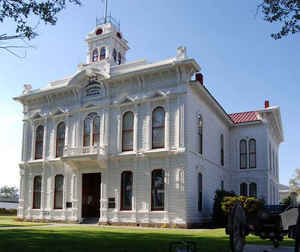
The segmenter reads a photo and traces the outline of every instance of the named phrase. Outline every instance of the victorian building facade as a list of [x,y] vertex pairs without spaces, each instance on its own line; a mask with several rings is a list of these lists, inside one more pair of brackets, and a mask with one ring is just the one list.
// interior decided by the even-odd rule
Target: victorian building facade
[[214,194],[217,189],[233,190],[238,194],[263,198],[269,203],[277,203],[279,199],[278,185],[278,148],[283,139],[283,134],[279,107],[270,107],[267,101],[263,109],[244,113],[227,114],[204,85],[200,67],[194,59],[188,58],[184,47],[179,47],[174,58],[154,63],[148,63],[144,60],[126,63],[126,53],[129,48],[117,24],[110,18],[106,18],[105,22],[99,24],[86,38],[88,48],[87,63],[79,65],[77,71],[73,76],[52,82],[46,88],[34,90],[27,84],[23,94],[14,99],[22,103],[24,116],[23,127],[22,160],[20,164],[21,179],[18,217],[28,219],[79,221],[91,217],[99,218],[99,223],[146,225],[156,225],[167,224],[186,227],[207,221],[211,218]]

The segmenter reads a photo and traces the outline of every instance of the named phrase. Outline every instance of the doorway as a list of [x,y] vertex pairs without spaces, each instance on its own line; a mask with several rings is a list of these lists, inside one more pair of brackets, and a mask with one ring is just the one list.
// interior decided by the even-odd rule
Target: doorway
[[101,173],[90,173],[86,174],[82,174],[82,217],[85,218],[99,218],[100,216],[100,193],[101,177]]

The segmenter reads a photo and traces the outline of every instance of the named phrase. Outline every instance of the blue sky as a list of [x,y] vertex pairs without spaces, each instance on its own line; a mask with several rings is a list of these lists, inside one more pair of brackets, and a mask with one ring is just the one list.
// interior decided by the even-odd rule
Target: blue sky
[[[182,1],[160,0],[147,1],[141,0],[133,0],[125,1],[109,0],[109,9],[113,16],[121,20],[121,28],[123,35],[129,42],[130,49],[126,60],[131,61],[144,58],[152,62],[175,56],[177,47],[183,45],[187,47],[189,57],[195,58],[202,68],[205,84],[228,113],[261,109],[268,98],[271,105],[280,105],[285,137],[285,141],[280,147],[280,182],[287,184],[295,168],[300,168],[299,151],[300,134],[299,133],[300,117],[296,108],[300,108],[300,57],[300,41],[299,34],[276,41],[270,37],[270,33],[279,29],[279,25],[265,23],[260,16],[256,16],[257,1],[240,1],[230,0],[226,1],[212,0],[201,1],[191,0]],[[45,87],[50,81],[71,75],[75,72],[79,63],[86,61],[86,51],[85,37],[95,26],[96,16],[102,17],[104,5],[100,0],[84,1],[82,7],[71,6],[60,15],[56,26],[47,26],[40,24],[37,29],[39,37],[30,42],[36,48],[28,50],[26,59],[20,59],[0,50],[0,113],[1,117],[0,136],[1,169],[0,178],[0,185],[18,185],[19,181],[18,163],[20,158],[22,131],[22,106],[11,99],[22,92],[24,84],[31,83],[34,88]],[[1,33],[11,33],[15,30],[12,22],[1,23]]]

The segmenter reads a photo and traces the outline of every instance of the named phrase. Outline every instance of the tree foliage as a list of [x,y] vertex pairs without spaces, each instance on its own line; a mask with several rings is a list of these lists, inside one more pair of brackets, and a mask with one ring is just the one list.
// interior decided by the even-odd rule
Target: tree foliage
[[300,0],[264,0],[259,6],[261,9],[264,16],[264,20],[271,23],[278,22],[282,24],[282,29],[278,32],[270,35],[275,39],[279,39],[290,34],[294,34],[295,33],[300,32]]
[[232,197],[225,197],[222,203],[222,210],[227,214],[231,213],[231,212],[233,208],[236,203],[240,203],[243,208],[245,211],[246,215],[256,213],[263,208],[264,202],[263,200],[257,199],[253,197],[239,196],[236,196]]
[[41,21],[47,24],[55,25],[57,21],[57,14],[67,7],[68,3],[79,5],[81,4],[81,0],[0,0],[0,24],[7,20],[12,20],[16,25],[16,34],[9,36],[5,34],[0,35],[0,40],[6,40],[18,38],[26,38],[30,40],[36,36],[34,21]]
[[225,227],[227,223],[227,219],[224,212],[221,207],[223,201],[225,197],[234,196],[235,196],[235,193],[233,191],[217,190],[216,189],[214,200],[213,210],[213,214],[212,219],[214,226],[219,227]]
[[295,169],[294,173],[292,177],[289,182],[290,191],[292,192],[296,192],[299,196],[300,192],[300,169]]
[[0,187],[0,198],[7,199],[16,199],[18,193],[18,189],[16,187],[12,186],[2,186],[4,187]]

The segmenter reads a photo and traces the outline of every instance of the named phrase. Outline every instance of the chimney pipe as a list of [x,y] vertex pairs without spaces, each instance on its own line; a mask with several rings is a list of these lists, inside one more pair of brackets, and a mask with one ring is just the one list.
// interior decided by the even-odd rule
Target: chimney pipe
[[270,104],[269,105],[269,100],[266,100],[265,103],[265,109],[269,108]]
[[198,80],[201,84],[202,86],[203,84],[203,74],[199,73],[196,73],[196,74],[195,78],[197,82]]

